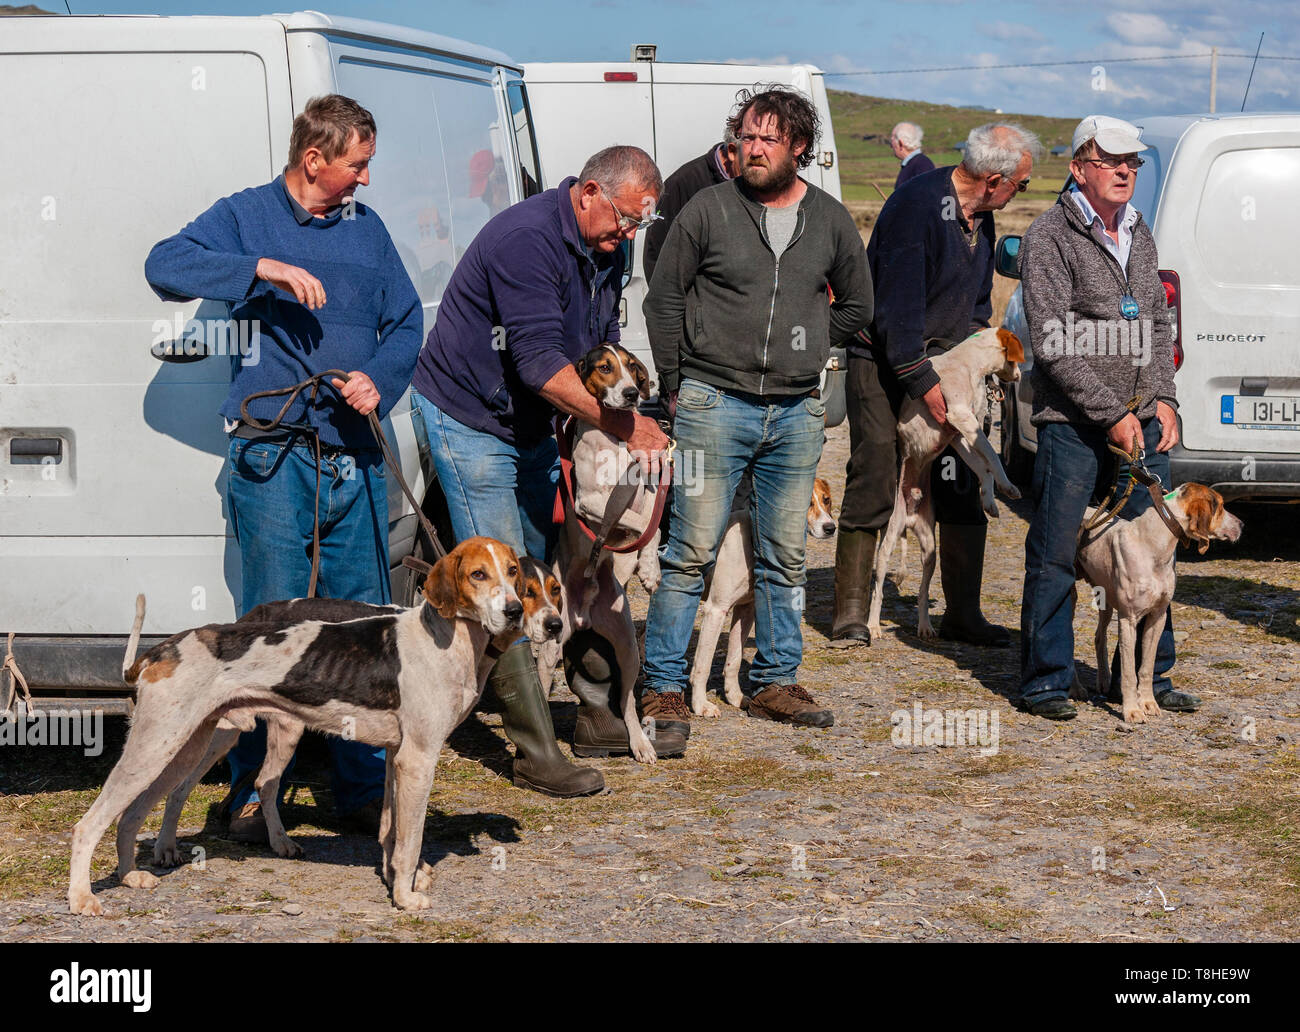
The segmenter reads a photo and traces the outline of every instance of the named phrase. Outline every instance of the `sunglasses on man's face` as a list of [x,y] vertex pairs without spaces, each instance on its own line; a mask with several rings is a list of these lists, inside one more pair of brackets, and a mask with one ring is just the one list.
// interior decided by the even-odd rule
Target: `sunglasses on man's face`
[[1008,176],[999,176],[1003,182],[1011,182],[1015,187],[1015,192],[1022,193],[1026,191],[1032,178],[1027,178],[1021,181],[1017,181]]
[[1133,155],[1116,157],[1082,159],[1083,164],[1093,164],[1104,170],[1113,171],[1123,164],[1132,171],[1136,171],[1144,165],[1144,159]]

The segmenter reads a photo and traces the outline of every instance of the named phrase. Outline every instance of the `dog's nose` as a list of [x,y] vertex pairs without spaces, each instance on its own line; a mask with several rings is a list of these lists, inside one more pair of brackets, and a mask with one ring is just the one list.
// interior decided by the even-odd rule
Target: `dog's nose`
[[562,629],[562,622],[559,617],[552,616],[544,619],[544,629],[548,635],[554,637],[558,636]]
[[827,521],[822,524],[823,534],[828,537],[833,535],[836,530],[836,524],[832,521]]
[[522,618],[523,610],[523,605],[518,599],[514,599],[506,604],[504,608],[505,615],[512,621],[517,622]]
[[625,387],[622,392],[625,401],[629,403],[635,402],[639,396],[639,392],[637,388],[633,387]]

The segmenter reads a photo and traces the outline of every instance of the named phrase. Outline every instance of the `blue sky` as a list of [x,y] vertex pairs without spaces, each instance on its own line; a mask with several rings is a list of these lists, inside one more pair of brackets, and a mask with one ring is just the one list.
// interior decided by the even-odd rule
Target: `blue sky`
[[[1265,34],[1262,54],[1300,58],[1300,5],[1294,0],[1149,0],[1141,4],[1104,0],[1077,0],[1071,3],[975,3],[965,0],[884,3],[861,0],[723,0],[474,0],[452,3],[405,0],[313,0],[325,12],[409,25],[496,47],[522,62],[542,60],[626,60],[632,42],[656,42],[662,61],[814,62],[829,73],[1072,61],[1084,64],[974,71],[832,75],[830,86],[876,95],[999,108],[1005,111],[1071,116],[1100,112],[1126,116],[1208,110],[1210,70],[1208,57],[1133,63],[1116,59],[1205,54],[1216,44],[1224,52],[1253,54],[1261,31]],[[1248,110],[1300,110],[1300,61],[1260,61],[1251,86]],[[74,13],[257,14],[279,5],[240,0],[192,3],[97,2],[70,0]],[[1251,60],[1223,57],[1218,68],[1218,111],[1238,110]],[[40,6],[51,10],[63,0],[40,0]]]

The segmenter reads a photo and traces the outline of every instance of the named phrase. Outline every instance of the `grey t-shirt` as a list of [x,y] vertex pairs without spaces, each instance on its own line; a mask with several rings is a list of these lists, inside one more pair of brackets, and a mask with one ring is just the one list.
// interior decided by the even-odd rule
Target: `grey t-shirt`
[[766,206],[766,225],[770,246],[778,261],[788,245],[794,233],[797,222],[799,201],[783,207]]

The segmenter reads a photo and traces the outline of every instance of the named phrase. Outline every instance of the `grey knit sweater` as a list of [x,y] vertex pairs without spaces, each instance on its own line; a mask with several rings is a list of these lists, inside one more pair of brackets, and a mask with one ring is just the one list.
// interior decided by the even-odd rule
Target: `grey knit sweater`
[[[1172,320],[1158,273],[1158,258],[1152,234],[1140,215],[1133,229],[1126,290],[1124,272],[1102,242],[1099,222],[1089,227],[1075,203],[1064,192],[1055,205],[1033,222],[1024,236],[1020,260],[1024,304],[1032,346],[1033,424],[1070,423],[1109,428],[1125,416],[1130,398],[1140,397],[1135,413],[1142,422],[1154,416],[1157,399],[1176,407],[1173,373]],[[1126,319],[1120,308],[1126,292],[1137,304],[1137,319]]]

